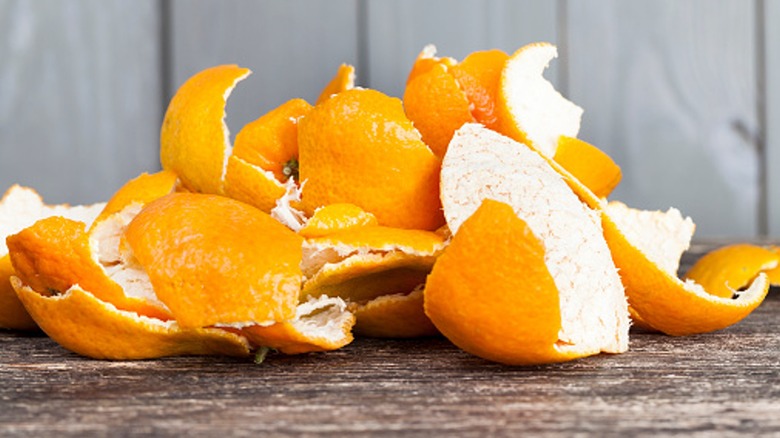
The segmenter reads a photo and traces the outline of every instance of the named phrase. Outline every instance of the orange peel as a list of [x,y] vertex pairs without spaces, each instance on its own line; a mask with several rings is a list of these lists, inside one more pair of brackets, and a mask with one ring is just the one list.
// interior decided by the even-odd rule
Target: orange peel
[[609,203],[602,216],[606,240],[609,246],[625,287],[631,310],[643,326],[671,335],[678,336],[710,332],[722,329],[739,322],[760,305],[769,289],[769,283],[765,274],[759,274],[746,290],[740,292],[734,291],[736,298],[724,298],[711,293],[691,279],[684,281],[677,277],[676,272],[679,261],[680,250],[672,250],[666,255],[661,248],[661,242],[678,241],[672,245],[686,249],[694,228],[691,219],[680,220],[679,213],[645,212],[631,209],[617,203]]
[[434,230],[443,223],[438,196],[438,172],[440,161],[422,140],[419,133],[405,115],[400,101],[373,90],[358,88],[341,92],[313,108],[299,124],[300,177],[302,182],[302,209],[309,217],[318,208],[335,203],[351,203],[375,215],[380,224],[391,227]]
[[186,188],[192,191],[205,193],[220,194],[224,192],[223,181],[231,148],[228,128],[224,121],[227,99],[237,83],[251,74],[250,70],[233,65],[221,65],[206,69],[195,74],[182,85],[171,100],[165,114],[160,135],[160,158],[163,169],[172,171],[177,174]]
[[[559,341],[562,328],[561,301],[553,277],[544,261],[546,251],[543,243],[509,205],[487,199],[461,225],[448,248],[433,268],[425,289],[425,311],[443,335],[464,351],[489,360],[512,365],[525,365],[567,361],[599,351]],[[486,274],[485,267],[490,267]]]
[[64,348],[79,354],[93,358],[119,360],[144,359],[180,355],[211,355],[216,354],[242,357],[249,355],[249,345],[244,338],[224,330],[209,328],[183,329],[174,322],[142,317],[135,313],[120,310],[77,286],[70,289],[63,294],[47,297],[22,284],[21,280],[14,278],[13,284],[19,297],[43,331]]
[[363,304],[355,303],[351,305],[357,321],[353,330],[356,334],[367,337],[388,338],[413,338],[440,335],[439,331],[424,312],[424,300],[423,285],[420,285],[409,294],[393,294],[380,296]]
[[298,121],[306,115],[312,107],[304,99],[292,99],[248,124],[237,134],[232,154],[229,158],[225,175],[225,195],[254,206],[265,212],[270,212],[276,205],[277,200],[284,196],[286,189],[285,183],[298,181]]
[[776,269],[780,260],[780,255],[772,250],[755,245],[747,244],[731,244],[711,251],[698,259],[686,273],[683,279],[694,281],[702,287],[710,294],[725,298],[733,298],[735,292],[747,286],[755,280],[759,273]]
[[347,90],[355,88],[355,70],[354,66],[347,64],[341,64],[338,69],[336,74],[321,92],[315,104],[319,104],[327,100],[334,95]]
[[339,204],[333,204],[317,209],[312,216],[298,232],[303,238],[309,238],[322,237],[335,232],[350,229],[356,227],[379,225],[376,216],[352,204],[343,203]]
[[[478,124],[467,124],[457,131],[444,158],[441,174],[442,202],[448,225],[454,234],[453,244],[458,237],[459,228],[487,198],[510,205],[522,225],[512,225],[516,228],[527,228],[544,244],[543,262],[554,282],[547,293],[558,298],[560,305],[548,311],[560,313],[561,326],[552,344],[563,345],[577,357],[605,352],[618,353],[628,349],[629,319],[624,291],[601,229],[600,213],[590,209],[580,201],[561,176],[535,151]],[[484,288],[485,300],[490,302],[501,291]],[[481,254],[492,251],[493,241],[483,239]],[[516,269],[523,269],[525,260],[510,259],[506,260]],[[503,320],[513,331],[526,322]],[[476,265],[484,272],[493,268],[497,261]],[[521,344],[516,347],[520,355],[525,347]],[[461,261],[461,267],[469,266],[469,261]],[[446,293],[436,295],[445,301]],[[431,319],[437,324],[437,319],[429,312]],[[464,322],[461,329],[465,330],[469,323]],[[446,330],[436,325],[447,336]]]
[[37,326],[19,300],[10,282],[10,278],[15,272],[10,259],[6,238],[43,218],[54,216],[65,216],[88,223],[92,222],[104,206],[102,203],[85,206],[71,206],[66,204],[56,205],[49,205],[44,203],[40,195],[31,188],[14,185],[8,189],[0,201],[0,328],[20,330],[35,330]]
[[554,156],[560,136],[576,137],[579,131],[582,109],[562,96],[543,76],[543,72],[551,60],[557,56],[557,48],[552,44],[540,42],[526,45],[514,52],[507,61],[501,74],[497,104],[500,132],[516,141],[527,144],[549,158]]
[[599,198],[606,198],[617,186],[622,178],[622,172],[619,166],[605,153],[596,147],[584,141],[571,137],[561,136],[554,154],[553,159],[590,190]]

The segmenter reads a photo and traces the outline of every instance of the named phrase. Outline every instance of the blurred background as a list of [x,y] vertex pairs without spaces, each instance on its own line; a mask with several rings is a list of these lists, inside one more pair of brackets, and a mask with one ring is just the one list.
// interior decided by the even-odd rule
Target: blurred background
[[0,192],[15,182],[36,188],[48,202],[88,203],[105,200],[130,177],[159,169],[159,128],[169,99],[181,83],[202,68],[230,62],[252,69],[254,74],[238,85],[227,105],[227,120],[232,132],[292,97],[302,97],[312,103],[342,62],[356,65],[358,84],[400,97],[409,68],[424,44],[435,43],[439,55],[461,59],[471,51],[499,48],[511,53],[528,42],[547,41],[557,44],[560,56],[545,73],[561,92],[585,109],[580,137],[607,151],[623,169],[624,179],[612,197],[637,207],[661,210],[674,205],[697,222],[697,237],[780,237],[780,177],[772,169],[780,169],[780,0],[261,0],[257,1],[161,0],[0,0]]

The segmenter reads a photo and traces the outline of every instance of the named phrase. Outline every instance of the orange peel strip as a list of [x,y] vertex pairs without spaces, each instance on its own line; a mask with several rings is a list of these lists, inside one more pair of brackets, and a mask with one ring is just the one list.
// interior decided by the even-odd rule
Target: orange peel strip
[[725,298],[732,298],[735,292],[747,286],[763,271],[769,271],[777,267],[780,262],[780,254],[759,246],[748,244],[732,244],[715,249],[698,259],[685,275],[684,279],[694,281],[705,289],[710,294]]
[[424,300],[423,287],[422,285],[408,294],[396,294],[380,296],[364,304],[355,304],[351,306],[356,318],[357,322],[354,328],[355,333],[362,336],[382,338],[414,338],[439,335],[439,331],[424,312]]
[[593,145],[572,137],[561,136],[552,159],[559,164],[578,180],[592,191],[594,195],[600,198],[606,198],[622,180],[622,172],[619,166],[605,153]]
[[76,286],[61,295],[46,297],[26,286],[14,276],[13,285],[20,299],[43,331],[64,348],[82,355],[94,358],[120,360],[143,359],[179,355],[211,355],[216,354],[243,357],[249,355],[249,346],[244,338],[224,330],[208,328],[182,329],[174,322],[167,322],[141,317],[134,313],[119,310],[110,304],[98,299],[92,294]]
[[315,211],[313,215],[298,232],[302,237],[307,238],[322,237],[336,232],[363,226],[376,226],[378,223],[376,216],[352,204],[342,203],[340,204],[333,204],[319,208]]
[[253,325],[242,329],[241,333],[247,337],[254,345],[273,348],[287,354],[298,354],[311,352],[335,350],[349,344],[353,339],[351,331],[355,321],[355,316],[350,312],[346,311],[346,304],[342,299],[323,297],[311,299],[299,305],[296,310],[296,315],[294,319],[287,321],[275,323],[269,326]]
[[227,99],[236,84],[250,74],[250,70],[233,65],[220,65],[203,70],[191,77],[179,88],[169,104],[162,125],[160,137],[160,158],[163,169],[175,172],[187,189],[197,192],[217,194],[223,193],[223,183],[229,154],[231,149],[228,128],[224,120]]
[[341,92],[355,88],[355,70],[354,66],[347,64],[341,64],[338,69],[336,74],[321,92],[315,104],[319,104],[331,98],[332,96]]

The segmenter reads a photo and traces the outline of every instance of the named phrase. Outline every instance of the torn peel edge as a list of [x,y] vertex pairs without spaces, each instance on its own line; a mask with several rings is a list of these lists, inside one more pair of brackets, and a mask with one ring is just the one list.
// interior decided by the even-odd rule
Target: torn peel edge
[[250,355],[250,346],[245,338],[221,329],[210,328],[182,329],[173,321],[165,321],[139,315],[133,312],[120,310],[111,304],[98,299],[91,293],[75,285],[62,294],[50,297],[42,295],[23,284],[19,277],[13,277],[11,281],[20,299],[43,331],[64,348],[84,356],[100,359],[125,360],[144,359],[183,355],[211,355],[215,354],[242,357]]

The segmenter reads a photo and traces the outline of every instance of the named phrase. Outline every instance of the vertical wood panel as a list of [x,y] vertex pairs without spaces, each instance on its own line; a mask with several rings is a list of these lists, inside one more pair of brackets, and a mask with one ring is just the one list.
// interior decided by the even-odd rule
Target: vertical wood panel
[[91,0],[63,2],[55,0],[28,1],[0,0],[0,177],[0,192],[15,182],[35,187],[51,202],[87,203],[104,200],[128,179],[143,171],[153,171],[158,168],[159,126],[161,122],[157,1],[113,1]]
[[174,91],[189,77],[200,70],[217,64],[236,63],[252,70],[253,74],[237,86],[227,104],[227,122],[233,136],[244,125],[291,98],[301,97],[312,103],[342,63],[357,64],[357,0],[233,1],[229,2],[176,0],[172,8],[172,82],[170,89]]
[[765,63],[766,93],[764,97],[766,106],[766,148],[767,156],[766,169],[768,213],[768,234],[774,238],[780,237],[780,0],[764,0]]
[[[510,53],[529,42],[538,41],[556,42],[556,2],[544,0],[492,0],[487,2],[470,0],[403,0],[397,1],[367,0],[368,67],[371,86],[393,96],[402,96],[407,75],[417,55],[426,44],[435,44],[439,55],[461,59],[473,51],[498,48]],[[553,82],[556,78],[556,71],[554,65],[547,75]]]
[[759,153],[756,138],[758,131],[756,79],[755,3],[738,0],[669,0],[649,2],[609,0],[572,0],[568,3],[570,86],[571,98],[585,109],[581,137],[609,152],[623,168],[624,179],[614,196],[636,207],[660,209],[675,205],[697,222],[697,236],[753,236],[757,231]]

